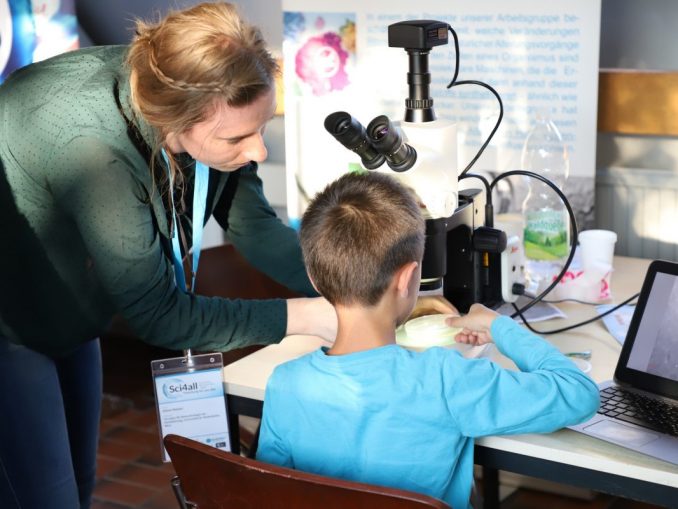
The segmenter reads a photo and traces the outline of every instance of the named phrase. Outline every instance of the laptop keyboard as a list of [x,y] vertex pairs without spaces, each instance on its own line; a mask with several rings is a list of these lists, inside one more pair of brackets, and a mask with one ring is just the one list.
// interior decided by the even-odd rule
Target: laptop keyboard
[[678,406],[669,404],[662,401],[624,390],[617,387],[608,387],[600,392],[601,404],[598,413],[623,421],[631,423],[674,436],[678,436]]

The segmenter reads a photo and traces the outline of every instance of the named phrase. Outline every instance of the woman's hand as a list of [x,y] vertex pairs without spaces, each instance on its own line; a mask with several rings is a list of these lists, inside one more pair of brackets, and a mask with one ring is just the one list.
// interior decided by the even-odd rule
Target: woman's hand
[[333,306],[325,299],[321,297],[315,298],[299,298],[287,300],[287,326],[286,335],[297,334],[318,336],[333,343],[336,338],[337,328],[337,317]]
[[459,315],[458,310],[447,300],[442,296],[435,295],[433,296],[419,296],[414,309],[408,318],[408,320],[426,315],[441,314],[448,314]]
[[448,326],[462,328],[455,338],[457,342],[475,345],[480,345],[492,342],[491,329],[492,322],[500,315],[494,311],[480,304],[473,304],[470,308],[469,312],[464,316],[446,318],[445,322]]

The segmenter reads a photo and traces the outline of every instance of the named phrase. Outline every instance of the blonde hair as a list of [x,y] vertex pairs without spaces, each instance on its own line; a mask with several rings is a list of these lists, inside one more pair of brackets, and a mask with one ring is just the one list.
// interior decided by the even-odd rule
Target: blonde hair
[[[245,22],[232,4],[221,2],[200,4],[182,11],[172,11],[163,20],[153,24],[138,20],[136,24],[136,35],[127,54],[127,63],[135,79],[131,81],[131,99],[135,110],[155,129],[156,137],[152,144],[151,171],[158,154],[165,145],[167,133],[182,133],[204,120],[213,111],[217,100],[222,100],[230,107],[240,107],[250,104],[273,87],[275,77],[279,70],[277,63],[269,52],[259,29]],[[182,188],[183,176],[174,157],[166,150],[175,186]]]

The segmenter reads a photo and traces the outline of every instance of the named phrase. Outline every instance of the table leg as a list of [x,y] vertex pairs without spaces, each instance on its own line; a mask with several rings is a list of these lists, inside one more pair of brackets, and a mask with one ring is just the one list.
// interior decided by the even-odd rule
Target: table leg
[[482,468],[483,484],[483,509],[500,509],[499,492],[499,471],[494,468],[483,466]]
[[235,454],[240,454],[240,434],[238,414],[231,412],[227,412],[228,420],[230,441],[231,451]]

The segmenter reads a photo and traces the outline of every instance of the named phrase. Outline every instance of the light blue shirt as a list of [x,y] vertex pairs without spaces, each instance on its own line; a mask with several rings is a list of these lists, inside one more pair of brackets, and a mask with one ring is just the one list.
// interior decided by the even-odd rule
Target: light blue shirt
[[329,356],[321,349],[277,367],[268,381],[257,458],[263,461],[328,476],[415,491],[442,499],[456,509],[468,508],[473,474],[473,438],[489,435],[548,432],[589,419],[599,406],[597,385],[554,347],[506,317],[498,317],[492,324],[492,335],[499,350],[514,361],[520,371],[508,370],[486,359],[466,359],[453,349],[433,348],[418,354],[393,345],[341,356]]

